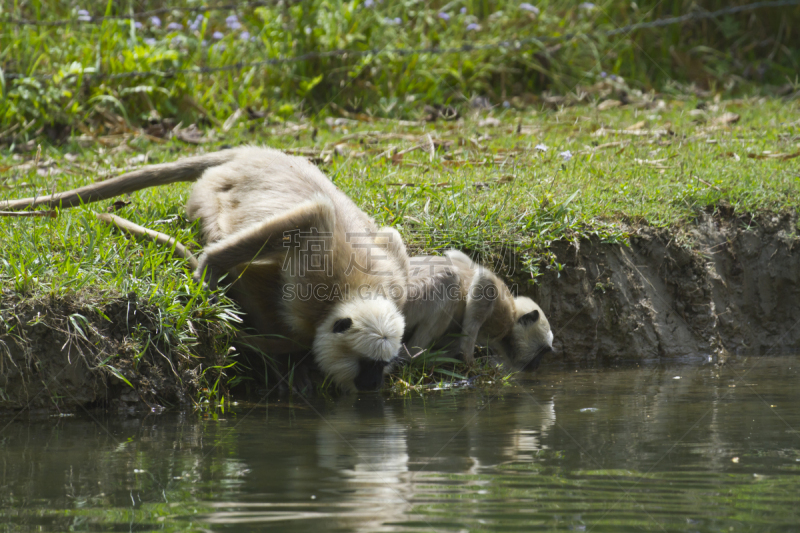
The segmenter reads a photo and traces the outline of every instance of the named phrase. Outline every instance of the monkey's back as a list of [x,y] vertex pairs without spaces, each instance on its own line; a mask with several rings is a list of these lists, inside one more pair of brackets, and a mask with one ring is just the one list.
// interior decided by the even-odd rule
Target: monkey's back
[[[322,220],[318,232],[332,231],[331,239],[325,249],[331,251],[332,269],[297,269],[276,267],[275,259],[253,261],[241,272],[234,272],[238,292],[247,295],[249,315],[259,322],[258,330],[277,334],[291,331],[293,339],[308,343],[313,337],[317,326],[343,294],[345,299],[370,293],[383,294],[393,300],[404,301],[406,268],[401,260],[407,257],[402,242],[393,247],[375,243],[381,234],[371,218],[362,211],[315,166],[304,158],[287,155],[277,150],[267,148],[246,147],[234,149],[235,156],[223,164],[206,170],[194,186],[186,208],[191,220],[200,220],[203,237],[207,246],[239,234],[310,202],[321,202],[333,207],[333,220]],[[286,291],[296,289],[295,297],[286,297]],[[279,254],[279,265],[290,257]],[[315,291],[313,297],[303,297],[311,289]],[[286,239],[287,235],[276,235],[271,238]],[[400,291],[390,292],[395,285]]]
[[346,233],[373,232],[377,230],[372,220],[364,213],[315,166],[304,158],[288,155],[274,149],[253,147],[234,148],[235,156],[229,162],[206,170],[194,186],[187,205],[187,212],[191,220],[200,219],[205,243],[211,244],[229,235],[287,211],[317,196],[325,196],[334,204],[336,229]]

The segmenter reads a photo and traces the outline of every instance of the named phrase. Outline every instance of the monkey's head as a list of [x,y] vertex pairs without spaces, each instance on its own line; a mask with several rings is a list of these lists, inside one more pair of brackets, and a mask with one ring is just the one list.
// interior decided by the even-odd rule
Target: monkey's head
[[511,331],[504,337],[490,341],[490,347],[504,359],[513,368],[519,370],[536,370],[545,354],[554,352],[552,345],[553,335],[549,323],[540,307],[532,299],[525,297],[517,297],[514,299],[515,305],[515,322]]
[[344,391],[368,391],[381,389],[385,376],[400,350],[405,323],[402,315],[393,302],[382,298],[374,299],[355,299],[338,303],[317,328],[313,348],[315,359],[320,368]]

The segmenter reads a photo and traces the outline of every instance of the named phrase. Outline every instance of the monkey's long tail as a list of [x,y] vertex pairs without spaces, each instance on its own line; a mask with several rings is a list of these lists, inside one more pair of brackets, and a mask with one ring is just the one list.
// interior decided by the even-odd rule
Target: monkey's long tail
[[111,214],[103,213],[96,213],[96,217],[100,220],[136,237],[142,238],[154,241],[159,244],[172,247],[174,255],[178,256],[187,260],[192,271],[196,270],[198,265],[197,260],[192,253],[187,250],[185,246],[172,237],[154,230],[148,229],[138,225],[128,220]]
[[206,169],[221,165],[230,161],[236,157],[238,151],[234,149],[181,159],[175,162],[152,165],[106,180],[68,191],[37,197],[0,201],[0,208],[10,210],[19,210],[41,206],[68,208],[82,204],[91,203],[151,187],[185,181],[196,181]]

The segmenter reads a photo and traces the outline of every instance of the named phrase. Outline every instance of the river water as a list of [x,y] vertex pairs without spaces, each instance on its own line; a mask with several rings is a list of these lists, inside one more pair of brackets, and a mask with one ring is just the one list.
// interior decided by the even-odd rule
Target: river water
[[726,365],[654,365],[591,369],[545,366],[536,374],[519,379],[511,385],[479,390],[434,391],[397,398],[375,394],[343,397],[336,400],[285,398],[254,406],[242,404],[215,418],[188,412],[132,417],[93,412],[64,417],[0,419],[0,531],[513,531],[800,531],[800,356],[730,359]]

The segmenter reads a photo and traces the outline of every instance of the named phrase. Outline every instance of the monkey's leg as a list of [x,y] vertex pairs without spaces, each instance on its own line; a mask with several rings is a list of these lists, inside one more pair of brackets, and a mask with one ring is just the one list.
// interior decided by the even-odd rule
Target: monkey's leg
[[427,349],[443,337],[458,314],[459,307],[463,302],[460,286],[460,277],[457,271],[453,269],[448,269],[431,276],[418,276],[410,278],[408,289],[408,298],[404,311],[407,323],[407,328],[413,331],[405,344],[412,350]]
[[466,364],[474,363],[474,352],[478,334],[485,321],[489,318],[494,308],[495,301],[499,293],[493,279],[480,269],[473,279],[468,292],[466,302],[466,307],[462,324],[462,336],[460,340],[460,351]]
[[113,226],[133,236],[154,241],[159,244],[168,246],[173,248],[174,255],[185,259],[193,270],[197,269],[198,262],[194,255],[186,249],[184,245],[177,241],[175,237],[172,237],[160,232],[142,227],[126,219],[113,215],[105,213],[95,213],[96,217],[101,221]]
[[255,225],[244,229],[206,247],[204,252],[200,257],[195,274],[196,279],[205,274],[211,288],[214,289],[221,274],[241,265],[276,254],[284,255],[291,252],[286,245],[295,233],[311,232],[313,230],[318,234],[334,234],[334,207],[327,198],[318,198],[301,204],[294,209]]

